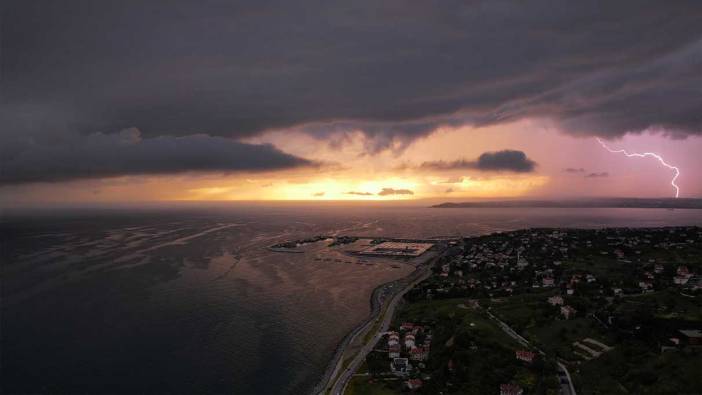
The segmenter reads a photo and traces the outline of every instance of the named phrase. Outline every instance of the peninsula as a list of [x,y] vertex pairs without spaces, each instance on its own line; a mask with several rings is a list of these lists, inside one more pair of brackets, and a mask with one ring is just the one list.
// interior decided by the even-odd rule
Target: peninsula
[[696,198],[598,198],[594,199],[576,199],[554,200],[505,200],[483,201],[449,202],[439,204],[431,206],[433,208],[642,208],[677,209],[702,209],[702,199]]

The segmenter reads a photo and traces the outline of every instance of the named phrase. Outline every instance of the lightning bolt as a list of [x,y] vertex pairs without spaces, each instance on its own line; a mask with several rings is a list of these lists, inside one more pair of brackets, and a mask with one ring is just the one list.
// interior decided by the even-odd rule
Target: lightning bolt
[[616,150],[612,149],[605,144],[601,139],[596,137],[596,139],[603,148],[612,153],[621,153],[628,157],[637,157],[641,158],[648,157],[652,157],[656,159],[664,166],[674,171],[674,176],[671,181],[671,185],[675,188],[675,198],[679,198],[679,186],[675,183],[680,174],[679,168],[666,163],[664,159],[659,155],[655,153],[648,152],[642,153],[629,153],[624,149]]

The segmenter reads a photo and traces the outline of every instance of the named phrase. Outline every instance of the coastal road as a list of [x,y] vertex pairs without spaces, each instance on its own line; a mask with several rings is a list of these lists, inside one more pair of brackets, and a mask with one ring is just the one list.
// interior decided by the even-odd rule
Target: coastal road
[[326,394],[329,389],[330,381],[337,376],[339,371],[343,369],[344,354],[346,349],[354,342],[359,335],[366,334],[376,322],[382,310],[386,294],[390,288],[394,287],[394,283],[389,283],[383,285],[375,291],[372,297],[374,299],[372,303],[373,307],[371,315],[363,324],[353,330],[343,342],[334,357],[334,361],[332,362],[333,370],[325,372],[325,376],[317,387],[312,394]]
[[[336,376],[336,380],[332,384],[329,393],[335,395],[342,395],[354,373],[363,362],[366,356],[380,339],[383,333],[387,331],[394,315],[395,310],[404,295],[418,283],[428,278],[431,274],[430,265],[417,269],[424,271],[415,280],[408,284],[405,288],[394,295],[383,312],[381,307],[379,319],[383,320],[371,338],[356,354],[348,365]],[[343,355],[338,362],[339,366],[344,363]],[[368,323],[372,326],[377,320],[373,320]],[[364,330],[358,333],[365,333]]]

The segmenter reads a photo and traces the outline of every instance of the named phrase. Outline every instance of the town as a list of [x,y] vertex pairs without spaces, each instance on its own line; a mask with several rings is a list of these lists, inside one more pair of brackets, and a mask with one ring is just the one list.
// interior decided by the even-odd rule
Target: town
[[345,394],[387,394],[405,392],[519,395],[538,394],[697,393],[702,387],[702,291],[702,228],[696,227],[638,229],[628,228],[582,230],[532,229],[467,238],[433,261],[432,274],[406,293],[389,329],[377,342],[345,389]]

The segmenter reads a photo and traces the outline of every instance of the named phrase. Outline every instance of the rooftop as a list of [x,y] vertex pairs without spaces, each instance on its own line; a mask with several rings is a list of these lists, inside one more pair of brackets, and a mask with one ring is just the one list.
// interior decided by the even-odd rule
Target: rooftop
[[359,252],[359,254],[366,255],[398,256],[403,256],[416,257],[421,255],[434,245],[431,243],[416,243],[394,242],[384,242],[377,245],[371,246]]

